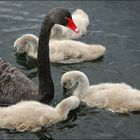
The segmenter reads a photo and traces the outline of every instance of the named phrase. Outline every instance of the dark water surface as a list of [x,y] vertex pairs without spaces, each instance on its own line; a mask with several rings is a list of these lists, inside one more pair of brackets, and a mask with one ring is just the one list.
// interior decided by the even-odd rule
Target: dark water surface
[[[85,72],[89,78],[91,84],[106,82],[125,82],[136,88],[140,89],[140,15],[140,2],[136,1],[107,1],[52,1],[14,1],[0,1],[0,57],[1,57],[7,60],[18,68],[30,78],[37,83],[38,83],[36,64],[31,61],[27,61],[24,57],[19,59],[15,57],[13,49],[13,43],[18,36],[28,33],[32,33],[38,36],[41,24],[42,21],[48,10],[54,7],[63,6],[73,11],[79,7],[89,14],[90,21],[90,25],[88,29],[88,33],[80,40],[89,43],[98,43],[106,46],[107,52],[103,58],[96,61],[80,63],[80,64],[69,65],[51,64],[52,71],[52,75],[54,82],[56,94],[52,104],[54,105],[63,99],[62,88],[60,84],[60,78],[64,72],[72,70],[79,70]],[[44,128],[41,132],[35,133],[26,132],[26,133],[9,132],[8,130],[0,130],[0,139],[61,139],[80,138],[78,139],[93,138],[140,138],[140,114],[121,115],[112,113],[105,110],[88,108],[84,105],[80,105],[80,107],[74,111],[71,111],[67,120],[56,124],[48,128]]]

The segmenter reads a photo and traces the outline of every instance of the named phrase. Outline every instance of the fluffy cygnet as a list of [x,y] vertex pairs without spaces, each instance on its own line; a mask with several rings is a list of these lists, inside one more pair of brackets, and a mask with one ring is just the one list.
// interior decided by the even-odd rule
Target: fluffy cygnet
[[80,102],[78,98],[76,96],[72,96],[70,97],[65,99],[60,102],[55,108],[51,106],[35,101],[22,101],[14,105],[7,107],[0,107],[0,128],[15,129],[18,131],[36,131],[40,130],[42,126],[47,126],[55,123],[59,121],[66,120],[68,115],[69,111],[74,109],[78,107]]
[[[61,63],[65,64],[70,63],[78,63],[80,62],[94,60],[104,55],[106,51],[106,49],[104,46],[97,44],[86,44],[79,41],[69,40],[50,40],[49,44],[50,54],[49,52],[50,57],[50,61],[54,63]],[[17,54],[27,53],[28,56],[32,58],[37,59],[38,47],[38,39],[35,35],[31,34],[25,34],[17,39],[14,43],[14,47]]]
[[140,90],[135,89],[128,85],[124,83],[103,83],[96,85],[89,86],[89,81],[87,77],[83,72],[77,71],[69,71],[71,72],[67,72],[62,76],[61,81],[62,86],[67,89],[71,89],[75,84],[77,81],[78,83],[78,85],[76,89],[74,90],[73,95],[77,96],[80,100],[84,102],[88,105],[92,107],[105,108],[111,111],[121,113],[127,113],[133,111],[139,111],[140,109]]
[[75,33],[73,32],[69,29],[63,26],[56,24],[52,29],[51,34],[51,38],[56,39],[60,39],[58,40],[65,39],[76,39],[80,38],[84,35],[86,34],[89,23],[89,18],[87,14],[81,9],[78,9],[74,11],[72,15],[72,17],[76,25],[80,31],[79,33]]

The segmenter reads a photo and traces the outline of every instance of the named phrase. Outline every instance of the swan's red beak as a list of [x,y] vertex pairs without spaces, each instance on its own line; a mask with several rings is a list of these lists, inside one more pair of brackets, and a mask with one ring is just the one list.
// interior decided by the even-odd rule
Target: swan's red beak
[[67,27],[74,31],[74,32],[79,33],[79,29],[77,27],[74,23],[72,19],[73,18],[68,18],[68,22]]

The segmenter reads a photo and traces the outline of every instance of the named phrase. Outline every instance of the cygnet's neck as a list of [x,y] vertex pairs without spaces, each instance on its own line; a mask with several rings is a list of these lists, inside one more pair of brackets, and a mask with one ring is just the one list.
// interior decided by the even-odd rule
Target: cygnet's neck
[[67,103],[66,103],[63,101],[61,102],[57,105],[55,109],[57,113],[57,117],[62,120],[65,120],[67,117],[70,110],[70,107],[68,107]]
[[56,106],[55,110],[57,114],[57,119],[61,120],[65,120],[67,118],[68,114],[70,111],[71,110],[72,110],[78,107],[78,106],[80,102],[81,101],[77,98],[76,100],[75,97],[76,96],[73,96],[69,97],[63,100]]
[[73,77],[76,83],[77,81],[78,83],[78,85],[76,89],[74,90],[73,95],[78,96],[80,98],[81,98],[86,94],[87,90],[89,87],[89,81],[87,77],[84,73],[77,71],[74,72],[74,77]]

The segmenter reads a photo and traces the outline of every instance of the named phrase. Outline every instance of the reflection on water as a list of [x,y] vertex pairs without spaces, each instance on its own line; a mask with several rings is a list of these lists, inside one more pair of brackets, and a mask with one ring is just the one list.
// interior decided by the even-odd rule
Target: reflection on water
[[27,74],[26,73],[27,77],[29,77],[31,79],[38,76],[37,65],[37,61],[29,58],[25,55],[27,54],[24,54],[16,56],[16,63],[21,66],[20,69],[26,71],[30,72]]
[[27,54],[24,54],[16,56],[16,61],[19,65],[23,66],[26,70],[30,70],[36,68],[37,66],[37,61],[35,60],[30,59],[25,55]]
[[[38,37],[41,23],[48,10],[55,7],[60,7],[64,6],[72,11],[78,8],[82,9],[89,14],[90,24],[87,34],[79,40],[88,43],[93,43],[105,45],[107,50],[105,56],[95,61],[84,62],[77,64],[64,65],[51,63],[52,76],[55,87],[55,96],[52,105],[54,106],[64,98],[61,85],[60,84],[60,79],[63,73],[72,70],[79,70],[85,72],[87,75],[91,84],[95,84],[103,82],[125,82],[136,88],[140,89],[140,42],[139,38],[140,34],[140,20],[139,16],[140,10],[140,1],[60,1],[21,1],[0,1],[0,53],[1,57],[7,60],[14,65],[35,82],[38,84],[37,62],[28,58],[24,55],[15,57],[13,44],[16,39],[23,34],[29,33],[36,34]],[[70,112],[67,120],[56,124],[46,128],[43,128],[41,132],[34,133],[28,132],[22,133],[6,130],[0,130],[0,139],[73,139],[85,139],[89,138],[93,139],[102,138],[112,139],[117,138],[140,138],[139,129],[140,131],[140,113],[135,113],[123,115],[110,112],[103,109],[93,109],[82,103],[79,108]]]

